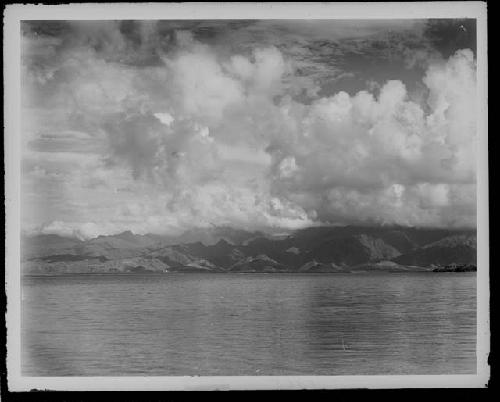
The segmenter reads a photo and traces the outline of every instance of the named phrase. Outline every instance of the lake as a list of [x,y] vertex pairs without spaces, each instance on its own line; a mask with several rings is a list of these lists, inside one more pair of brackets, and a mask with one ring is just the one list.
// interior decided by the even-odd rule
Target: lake
[[26,376],[123,376],[222,375],[340,375],[411,374],[476,374],[476,273],[423,273],[293,274],[203,274],[81,275],[24,277],[22,296],[22,374]]

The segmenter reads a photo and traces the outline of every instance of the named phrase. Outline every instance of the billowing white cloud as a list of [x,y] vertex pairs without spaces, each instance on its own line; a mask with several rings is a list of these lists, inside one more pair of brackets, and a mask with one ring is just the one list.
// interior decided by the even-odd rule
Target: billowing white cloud
[[[304,77],[296,73],[294,60],[274,46],[256,47],[250,52],[239,53],[197,42],[189,32],[177,32],[174,49],[160,54],[160,63],[137,67],[104,56],[85,44],[55,47],[56,57],[44,58],[43,68],[27,63],[23,70],[24,117],[24,222],[26,227],[39,225],[41,232],[89,237],[132,229],[138,233],[179,231],[197,226],[230,225],[247,228],[285,227],[296,228],[322,223],[353,223],[366,222],[409,225],[454,226],[475,225],[475,175],[476,101],[475,62],[471,50],[461,50],[447,60],[431,63],[421,81],[427,90],[422,102],[413,101],[404,83],[396,79],[351,95],[343,91],[321,98],[315,89],[310,103],[296,99],[297,88],[311,89],[311,83],[304,83]],[[105,54],[119,54],[129,48],[112,24],[105,32]],[[152,24],[140,32],[155,42],[155,28]],[[47,47],[45,41],[29,47]],[[37,193],[41,181],[49,184]]]
[[155,113],[154,116],[159,119],[162,123],[168,126],[170,126],[174,119],[169,113],[165,112],[161,113]]

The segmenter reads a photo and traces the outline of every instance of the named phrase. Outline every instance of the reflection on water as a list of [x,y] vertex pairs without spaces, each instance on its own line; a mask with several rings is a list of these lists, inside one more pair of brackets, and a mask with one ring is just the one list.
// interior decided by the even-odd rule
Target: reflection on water
[[476,275],[472,273],[407,273],[401,274],[179,274],[147,275],[81,275],[50,277],[27,277],[23,279],[22,356],[23,375],[43,376],[170,375],[345,375],[368,374],[459,374],[476,372]]

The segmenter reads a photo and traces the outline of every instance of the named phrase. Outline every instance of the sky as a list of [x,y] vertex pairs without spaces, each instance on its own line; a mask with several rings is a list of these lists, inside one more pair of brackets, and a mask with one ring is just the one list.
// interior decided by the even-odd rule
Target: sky
[[22,230],[31,233],[49,233],[86,238],[122,232],[172,234],[199,227],[226,226],[250,230],[290,230],[319,225],[392,225],[438,227],[474,227],[476,223],[476,20],[441,20],[348,20],[22,21],[21,29]]

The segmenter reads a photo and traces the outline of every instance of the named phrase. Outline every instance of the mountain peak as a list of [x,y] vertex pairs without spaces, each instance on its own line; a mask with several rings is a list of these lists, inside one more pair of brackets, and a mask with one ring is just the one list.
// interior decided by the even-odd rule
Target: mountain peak
[[229,247],[232,245],[226,239],[222,238],[216,243],[216,246],[220,248],[221,247]]

